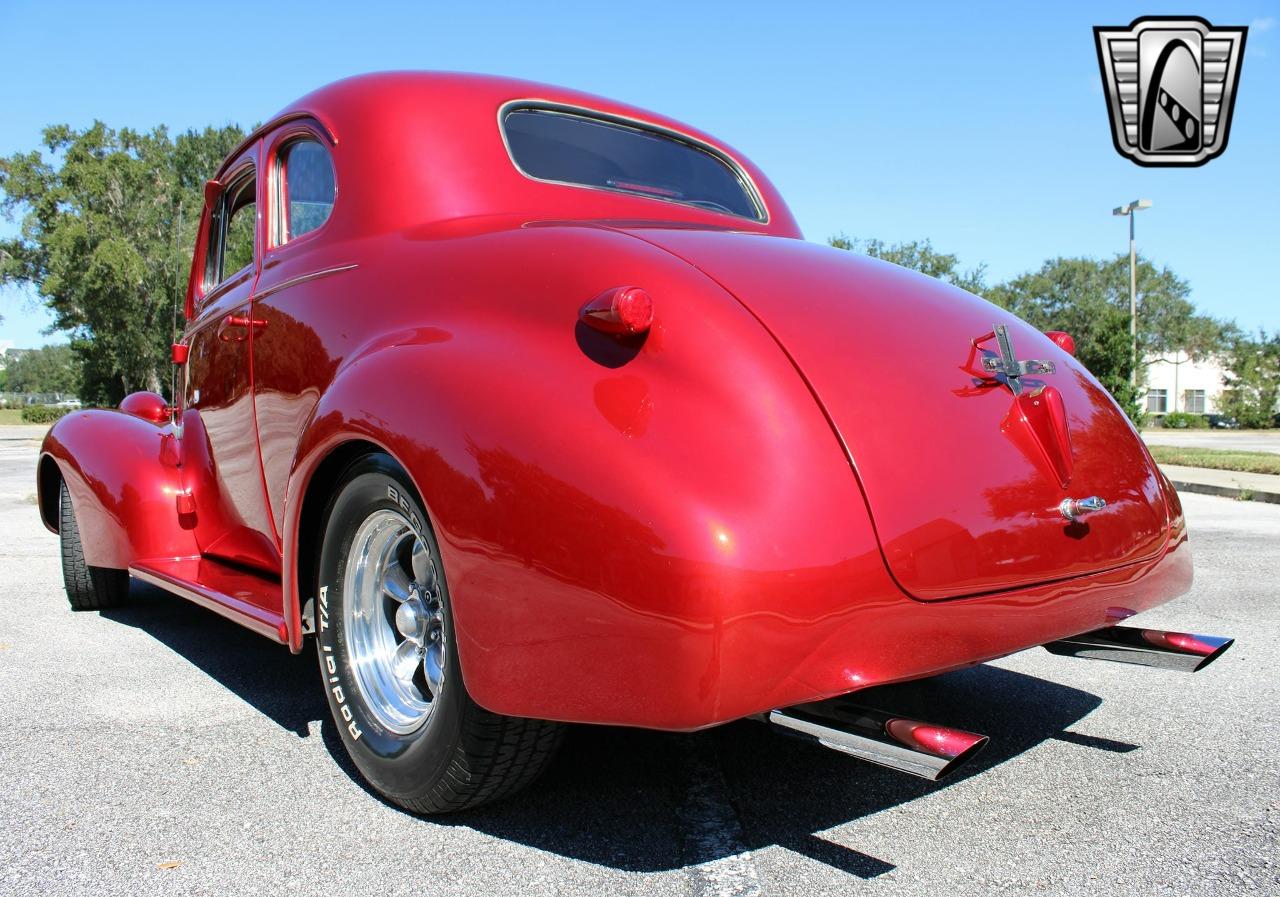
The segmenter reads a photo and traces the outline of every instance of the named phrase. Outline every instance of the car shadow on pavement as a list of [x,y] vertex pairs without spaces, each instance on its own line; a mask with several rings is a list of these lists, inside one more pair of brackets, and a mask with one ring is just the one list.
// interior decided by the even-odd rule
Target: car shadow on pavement
[[309,650],[297,655],[225,618],[155,587],[132,579],[128,604],[100,612],[101,617],[142,630],[200,669],[280,726],[302,737],[310,736],[309,722],[327,719],[328,711],[314,653]]
[[[601,727],[576,727],[556,764],[533,788],[501,804],[478,810],[456,820],[491,835],[582,860],[632,871],[655,871],[671,867],[672,859],[655,849],[673,825],[671,807],[681,808],[689,800],[680,787],[692,753],[710,754],[723,777],[741,831],[727,841],[734,849],[760,850],[777,845],[860,878],[873,878],[896,868],[891,858],[869,855],[820,833],[903,804],[919,800],[1016,757],[1049,739],[1110,751],[1130,751],[1138,746],[1074,733],[1068,729],[1101,704],[1100,698],[1086,692],[997,667],[980,666],[926,680],[865,690],[860,699],[866,705],[990,735],[991,741],[981,754],[942,783],[933,783],[862,762],[814,744],[788,737],[765,724],[745,720],[697,734],[670,734]],[[678,864],[686,866],[718,860],[716,839],[686,839]]]
[[[1020,755],[1049,739],[1108,752],[1129,752],[1139,746],[1069,731],[1070,727],[1100,705],[1100,699],[1086,692],[994,666],[983,665],[912,683],[868,689],[859,698],[866,705],[989,735],[992,741],[975,760],[942,783],[932,783],[864,763],[825,748],[787,737],[763,723],[742,721],[692,735],[610,727],[571,726],[562,751],[547,773],[529,789],[503,802],[460,814],[424,820],[424,824],[458,825],[555,854],[624,871],[655,872],[708,863],[742,851],[780,846],[860,878],[873,878],[895,868],[891,857],[873,857],[845,843],[849,833],[825,834],[832,829],[903,804],[917,801]],[[316,664],[309,651],[297,656],[219,616],[135,581],[129,606],[102,612],[103,617],[147,632],[282,727],[305,738],[316,720],[324,743],[337,764],[372,796],[398,812],[360,780],[329,718]],[[711,821],[731,830],[690,838],[690,816],[706,818],[706,788],[689,788],[691,777],[715,776],[723,815]]]

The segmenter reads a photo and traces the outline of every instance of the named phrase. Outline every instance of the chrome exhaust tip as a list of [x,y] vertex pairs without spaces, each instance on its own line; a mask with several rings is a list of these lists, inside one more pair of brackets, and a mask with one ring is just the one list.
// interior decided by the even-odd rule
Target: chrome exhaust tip
[[881,711],[856,705],[843,697],[826,701],[773,710],[767,716],[768,722],[834,750],[883,766],[933,781],[939,780],[949,775],[979,752],[989,740],[987,736],[901,717]]
[[1232,638],[1164,631],[1122,626],[1112,626],[1044,644],[1044,648],[1052,654],[1133,664],[1187,672],[1196,672],[1207,666],[1227,651],[1234,642]]

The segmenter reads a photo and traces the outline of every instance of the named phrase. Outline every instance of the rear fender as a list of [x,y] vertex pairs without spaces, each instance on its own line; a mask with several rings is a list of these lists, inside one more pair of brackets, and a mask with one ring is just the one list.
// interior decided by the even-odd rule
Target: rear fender
[[178,515],[175,496],[180,488],[177,447],[171,425],[154,423],[121,411],[98,409],[75,412],[56,422],[43,441],[38,478],[38,499],[44,526],[57,533],[58,482],[67,482],[88,565],[124,570],[137,560],[196,556],[198,552],[193,534]]
[[[288,484],[284,528],[287,613],[294,650],[301,646],[299,542],[302,508],[323,508],[307,491],[324,461],[353,441],[378,446],[397,460],[416,484],[438,539],[449,581],[462,673],[472,698],[492,712],[555,719],[690,729],[753,711],[760,694],[784,685],[789,670],[813,650],[807,627],[855,601],[905,601],[886,577],[861,495],[833,432],[786,356],[752,316],[698,272],[667,254],[620,234],[582,231],[580,252],[566,252],[565,236],[540,227],[519,236],[539,245],[529,262],[572,256],[580,285],[526,271],[528,290],[491,291],[484,301],[442,308],[436,325],[396,335],[346,364],[321,398],[301,438]],[[603,334],[575,329],[578,306],[610,279],[641,283],[654,294],[659,316],[642,346],[624,351]],[[620,249],[645,258],[639,278],[618,260]]]

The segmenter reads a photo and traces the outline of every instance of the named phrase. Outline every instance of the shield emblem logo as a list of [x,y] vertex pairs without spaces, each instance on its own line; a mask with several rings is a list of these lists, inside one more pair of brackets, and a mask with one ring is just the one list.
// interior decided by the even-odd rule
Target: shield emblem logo
[[1247,31],[1247,27],[1215,27],[1199,17],[1142,17],[1128,26],[1102,26],[1094,28],[1099,62],[1107,101],[1114,145],[1119,153],[1144,166],[1199,166],[1221,154],[1226,147]]

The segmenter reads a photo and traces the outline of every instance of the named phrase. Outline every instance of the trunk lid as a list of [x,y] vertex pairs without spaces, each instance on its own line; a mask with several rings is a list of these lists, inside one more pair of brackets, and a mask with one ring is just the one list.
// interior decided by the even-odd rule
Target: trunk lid
[[[1150,558],[1162,549],[1167,535],[1167,512],[1155,469],[1135,430],[1099,383],[1044,335],[997,306],[937,280],[852,253],[795,240],[739,233],[635,228],[632,235],[664,247],[699,268],[743,302],[774,335],[811,385],[845,446],[862,485],[888,567],[903,590],[919,600],[938,600],[986,593],[1096,572]],[[1017,359],[1052,361],[1056,371],[1027,373],[1015,383],[993,375],[983,358],[1001,358],[997,341],[972,342],[1004,324]],[[1102,497],[1108,505],[1070,522],[1058,510],[1064,498]]]

